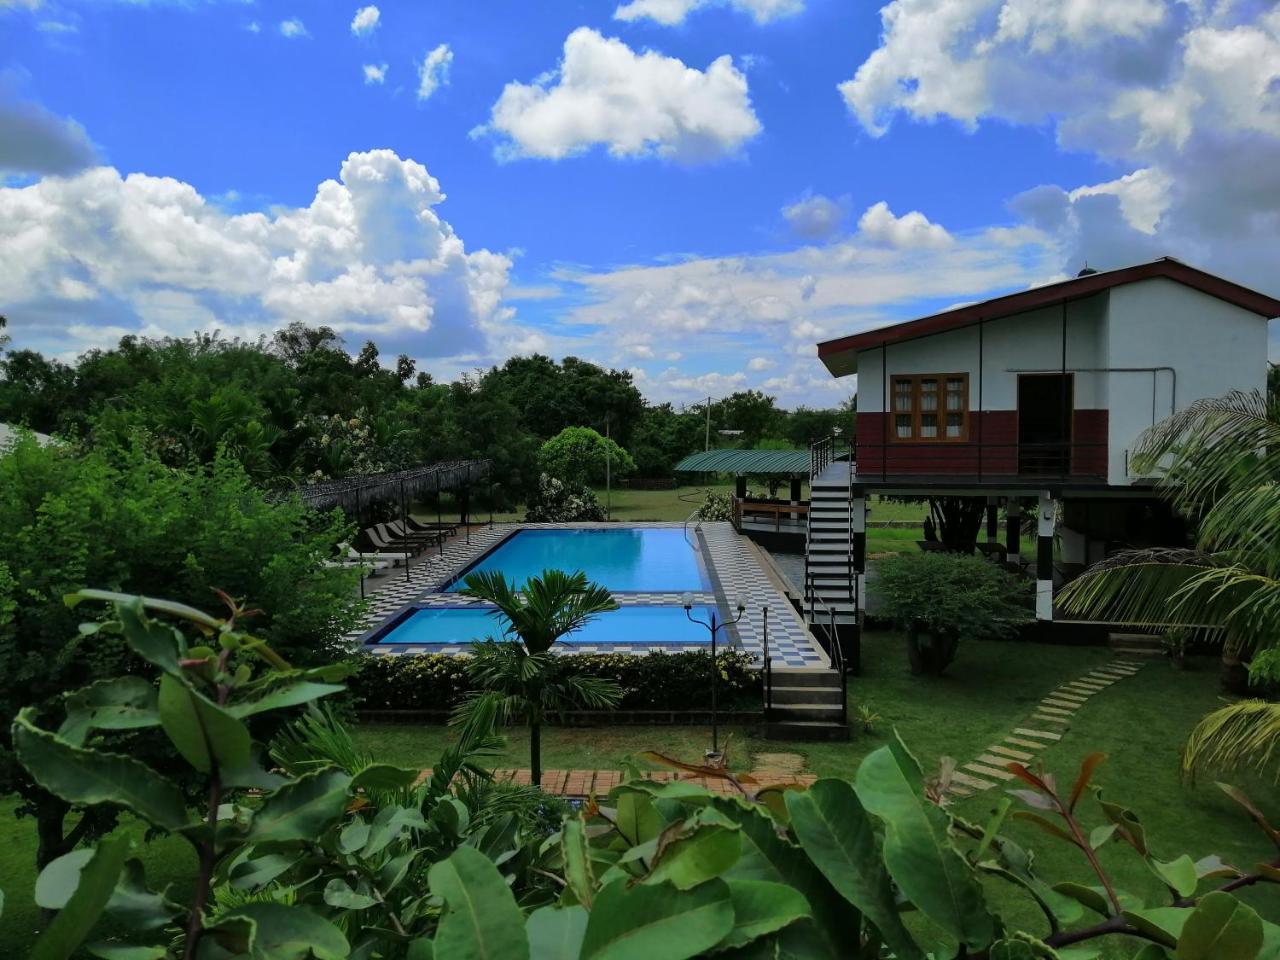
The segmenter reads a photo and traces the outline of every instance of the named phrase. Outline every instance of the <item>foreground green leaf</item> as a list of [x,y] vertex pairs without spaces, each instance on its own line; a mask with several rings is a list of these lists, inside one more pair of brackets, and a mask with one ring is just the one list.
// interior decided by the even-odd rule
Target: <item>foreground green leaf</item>
[[248,835],[249,842],[301,840],[314,840],[329,823],[343,815],[348,801],[350,777],[338,769],[325,769],[306,774],[271,794],[254,816]]
[[177,787],[144,764],[128,756],[85,749],[74,746],[33,724],[34,709],[24,708],[13,723],[13,742],[18,759],[44,789],[67,802],[88,805],[108,803],[123,807],[155,826],[174,832],[188,823],[185,799]]
[[104,838],[78,873],[76,887],[52,922],[36,942],[30,956],[32,960],[64,960],[75,952],[96,924],[110,899],[132,848],[131,842],[127,836],[117,834]]
[[349,943],[340,930],[327,920],[307,908],[266,902],[245,904],[229,912],[228,921],[244,919],[253,924],[252,956],[280,960],[300,960],[312,955],[318,960],[345,960],[350,951]]
[[885,823],[884,864],[906,899],[969,949],[979,950],[991,942],[995,928],[973,871],[952,845],[948,835],[949,819],[944,811],[923,799],[916,787],[920,769],[901,743],[877,749],[863,760],[856,775],[855,792],[865,808]]
[[1263,944],[1263,923],[1257,912],[1227,893],[1213,892],[1205,896],[1186,920],[1179,937],[1175,954],[1177,960],[1254,960]]
[[586,908],[576,905],[563,908],[543,907],[532,912],[525,923],[529,947],[530,960],[578,960],[580,953],[589,917]]
[[762,881],[737,880],[728,882],[734,913],[734,927],[719,946],[726,948],[742,946],[760,937],[770,934],[811,915],[808,903],[798,891],[786,885]]
[[808,791],[787,793],[786,801],[793,828],[804,850],[836,889],[868,918],[900,960],[923,960],[924,955],[907,930],[896,907],[890,880],[873,824],[850,784],[842,780],[824,779],[817,782]]
[[529,944],[525,931],[525,921],[510,889],[494,864],[480,852],[470,847],[460,847],[447,859],[436,863],[429,869],[428,880],[432,893],[444,900],[446,910],[440,921],[434,941],[435,954],[452,960],[522,960],[529,957]]
[[734,911],[728,884],[715,879],[689,891],[681,891],[668,884],[628,886],[628,882],[621,879],[610,883],[597,894],[582,945],[581,960],[683,960],[700,955],[722,941],[734,927]]
[[221,769],[237,769],[247,766],[250,760],[251,739],[247,728],[237,719],[177,677],[166,675],[160,679],[158,706],[162,726],[177,750],[196,769],[207,774],[216,766]]

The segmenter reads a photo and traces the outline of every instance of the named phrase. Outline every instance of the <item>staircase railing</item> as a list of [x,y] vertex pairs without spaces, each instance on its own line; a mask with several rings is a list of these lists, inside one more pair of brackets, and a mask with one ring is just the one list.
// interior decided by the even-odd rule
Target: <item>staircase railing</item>
[[[814,630],[813,634],[823,646],[832,668],[839,676],[841,704],[841,724],[848,724],[848,694],[845,661],[842,647],[837,630],[835,611],[818,597],[829,618],[829,625],[827,639],[823,641],[821,629]],[[811,620],[811,625],[818,627],[816,623]]]

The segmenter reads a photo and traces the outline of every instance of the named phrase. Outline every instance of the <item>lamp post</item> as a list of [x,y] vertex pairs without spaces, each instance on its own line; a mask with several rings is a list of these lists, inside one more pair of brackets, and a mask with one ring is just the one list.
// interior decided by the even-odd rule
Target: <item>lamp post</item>
[[705,755],[708,760],[720,761],[721,756],[718,746],[718,715],[717,700],[719,669],[717,658],[717,631],[724,626],[739,623],[745,612],[745,605],[740,599],[735,601],[733,605],[737,616],[731,620],[719,621],[717,615],[717,610],[712,607],[709,621],[700,620],[692,615],[693,597],[689,592],[682,595],[682,604],[687,617],[691,622],[704,626],[710,631],[712,664],[711,691],[712,733],[712,750]]

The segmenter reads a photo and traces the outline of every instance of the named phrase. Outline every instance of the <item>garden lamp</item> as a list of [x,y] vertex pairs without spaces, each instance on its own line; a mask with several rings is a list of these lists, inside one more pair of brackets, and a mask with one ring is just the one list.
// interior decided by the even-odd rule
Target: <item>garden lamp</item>
[[717,656],[717,638],[718,630],[727,625],[739,623],[745,612],[745,603],[739,598],[735,598],[731,604],[736,614],[732,620],[719,620],[717,608],[711,607],[709,620],[702,620],[692,616],[693,594],[685,592],[680,599],[688,620],[706,627],[710,631],[711,643],[711,701],[712,723],[712,749],[706,755],[708,760],[720,760],[721,756],[718,745],[718,708],[717,703],[718,683],[720,672]]

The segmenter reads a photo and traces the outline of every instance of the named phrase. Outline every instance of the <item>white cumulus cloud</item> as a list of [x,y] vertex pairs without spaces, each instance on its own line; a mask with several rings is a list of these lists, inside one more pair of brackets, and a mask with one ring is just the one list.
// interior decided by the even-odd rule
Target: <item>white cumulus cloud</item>
[[362,68],[365,84],[370,85],[374,84],[379,85],[384,84],[388,69],[388,64],[384,63],[380,64],[365,64]]
[[911,211],[899,217],[894,215],[885,201],[880,201],[867,209],[859,220],[858,226],[862,235],[873,242],[901,248],[945,248],[953,242],[951,235],[940,225],[930,222],[925,215],[917,211]]
[[512,263],[506,255],[483,250],[471,251],[435,210],[445,195],[424,166],[385,149],[352,154],[342,163],[338,178],[321,182],[309,206],[230,215],[179,180],[97,167],[70,177],[47,178],[29,186],[0,188],[0,299],[12,320],[15,339],[56,353],[64,350],[72,324],[82,346],[108,344],[121,328],[149,336],[184,335],[197,327],[253,336],[300,318],[312,324],[327,324],[353,338],[376,337],[385,350],[425,357],[502,356],[528,334],[512,327],[510,310],[501,304]]
[[353,35],[360,36],[368,36],[380,25],[380,9],[374,5],[368,5],[358,9],[351,23],[350,28]]
[[307,29],[302,21],[297,18],[292,18],[282,21],[279,25],[279,33],[286,38],[291,39],[304,38],[309,36]]
[[555,70],[529,83],[510,82],[492,108],[489,125],[478,130],[505,138],[497,150],[499,156],[560,159],[602,144],[616,157],[662,156],[686,162],[705,161],[733,154],[762,130],[750,103],[747,79],[727,55],[717,58],[704,71],[688,66],[678,59],[650,50],[638,53],[621,41],[584,27],[571,32],[564,45],[563,58]]
[[1107,268],[1162,253],[1177,256],[1244,282],[1275,291],[1275,251],[1280,245],[1280,9],[1274,5],[1213,0],[1179,3],[1144,0],[1116,3],[1105,0],[893,0],[881,10],[883,30],[880,44],[839,88],[850,111],[870,134],[880,137],[897,117],[918,121],[953,120],[974,131],[987,119],[1052,128],[1063,148],[1092,153],[1128,172],[1104,183],[1060,186],[1048,183],[1013,200],[1013,208],[1039,229],[1052,230],[1061,248],[1063,269],[1085,261]]
[[440,44],[430,51],[419,66],[419,86],[417,94],[418,101],[424,101],[430,98],[440,87],[448,84],[450,70],[454,56],[449,44]]
[[615,9],[614,17],[619,20],[630,21],[647,18],[668,26],[681,24],[693,11],[713,6],[726,6],[750,15],[758,23],[762,24],[802,12],[804,8],[803,0],[631,0]]

